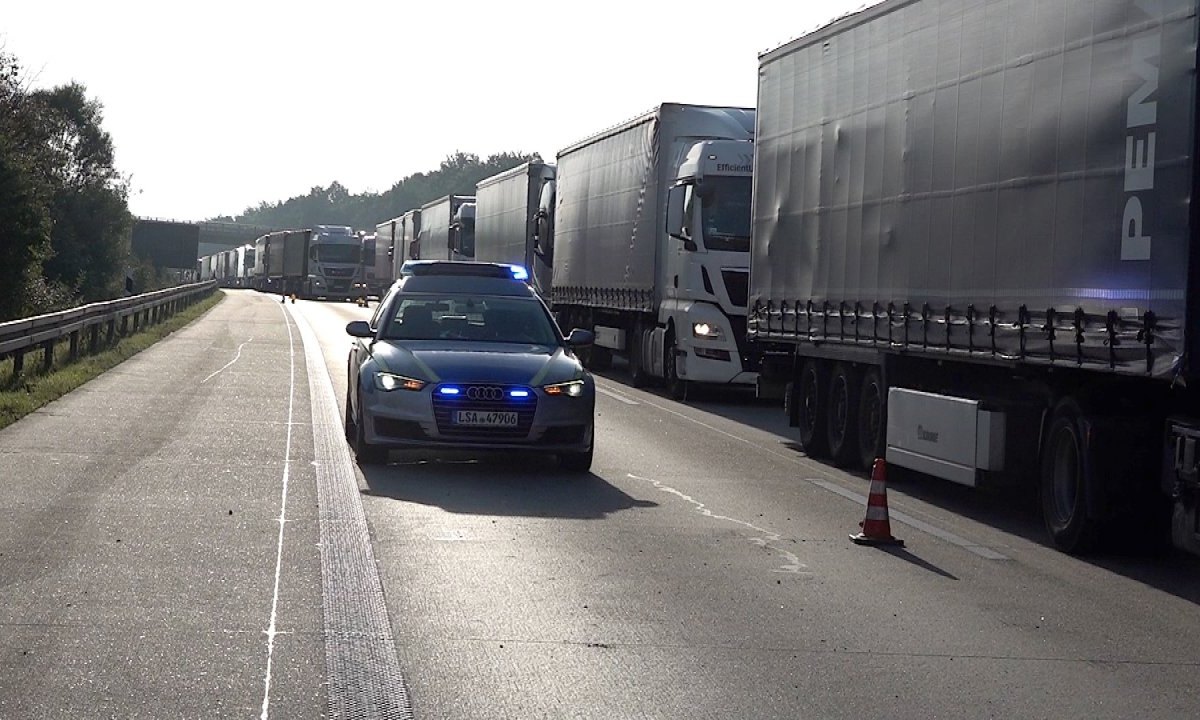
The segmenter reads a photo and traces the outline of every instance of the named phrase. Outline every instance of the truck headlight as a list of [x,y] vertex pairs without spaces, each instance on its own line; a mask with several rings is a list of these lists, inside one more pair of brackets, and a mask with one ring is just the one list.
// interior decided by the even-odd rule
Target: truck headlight
[[723,334],[720,327],[714,324],[703,322],[698,322],[693,324],[693,334],[695,338],[712,339],[718,339],[722,338]]
[[390,373],[384,372],[376,372],[374,378],[376,388],[382,391],[388,392],[400,389],[412,391],[418,391],[424,388],[426,383],[420,380]]
[[547,385],[542,388],[547,395],[554,396],[564,396],[577,397],[583,394],[585,384],[581,379],[567,382]]

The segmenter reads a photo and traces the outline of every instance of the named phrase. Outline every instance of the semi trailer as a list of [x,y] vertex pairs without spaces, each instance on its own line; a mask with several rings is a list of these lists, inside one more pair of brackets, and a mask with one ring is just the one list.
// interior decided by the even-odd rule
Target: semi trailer
[[997,482],[1034,482],[1048,534],[1058,548],[1076,553],[1125,531],[1168,534],[1181,549],[1200,550],[1197,459],[1200,424],[1197,354],[1200,349],[1200,272],[1196,89],[1197,7],[1196,0],[1008,3],[887,0],[761,55],[758,85],[748,339],[761,364],[759,389],[779,394],[807,454],[865,468],[874,458],[969,486]]
[[420,211],[420,225],[417,237],[418,256],[409,259],[474,260],[475,212],[475,198],[471,196],[451,194],[423,205]]
[[555,166],[539,161],[529,162],[480,181],[476,186],[475,201],[475,260],[516,264],[528,269],[531,285],[545,297],[551,288],[552,258],[549,233],[543,228],[539,237],[539,208],[544,191],[555,182]]
[[673,396],[683,396],[688,382],[753,385],[756,377],[744,347],[750,238],[750,206],[754,111],[750,109],[665,103],[638,117],[562,150],[557,157],[552,244],[552,302],[561,326],[594,329],[596,339],[588,363],[597,368],[608,366],[614,353],[627,357],[635,386],[653,377],[664,378]]
[[255,274],[261,290],[306,298],[351,299],[361,297],[361,238],[348,226],[317,225],[310,229],[273,232],[259,237],[255,245]]

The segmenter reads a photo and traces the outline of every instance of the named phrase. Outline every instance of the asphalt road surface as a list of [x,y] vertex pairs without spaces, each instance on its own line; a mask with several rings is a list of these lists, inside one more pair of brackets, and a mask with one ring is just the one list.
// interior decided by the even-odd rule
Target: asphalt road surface
[[783,718],[1180,718],[1200,714],[1200,564],[1192,558],[1118,548],[1101,557],[1073,558],[1047,547],[1036,512],[1022,492],[979,492],[916,476],[896,477],[887,490],[893,533],[907,541],[904,549],[864,548],[848,542],[864,515],[868,480],[809,460],[796,448],[782,412],[743,393],[709,391],[682,403],[628,386],[620,368],[598,379],[596,458],[591,476],[564,475],[547,457],[393,453],[389,465],[357,470],[340,434],[348,321],[370,313],[351,304],[296,302],[236,290],[198,322],[0,434],[0,718],[50,717]]

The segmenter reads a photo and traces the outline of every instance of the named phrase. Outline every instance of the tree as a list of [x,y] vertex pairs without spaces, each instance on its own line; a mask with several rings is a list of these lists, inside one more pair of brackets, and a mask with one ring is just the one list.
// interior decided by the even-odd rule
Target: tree
[[22,83],[20,66],[12,56],[0,52],[0,229],[3,233],[0,243],[0,320],[18,317],[30,311],[37,312],[41,307],[29,307],[29,299],[45,295],[33,293],[34,286],[41,278],[41,263],[50,251],[49,239],[51,223],[49,204],[51,191],[43,173],[39,171],[49,160],[45,147],[39,141],[41,120]]
[[54,221],[51,233],[52,254],[43,265],[48,280],[75,288],[84,301],[97,301],[118,295],[129,253],[128,234],[132,219],[127,206],[127,183],[115,168],[112,138],[102,127],[102,107],[98,101],[88,99],[85,88],[76,82],[34,94],[45,119],[45,142],[55,160],[48,168],[48,180],[53,189],[51,208]]

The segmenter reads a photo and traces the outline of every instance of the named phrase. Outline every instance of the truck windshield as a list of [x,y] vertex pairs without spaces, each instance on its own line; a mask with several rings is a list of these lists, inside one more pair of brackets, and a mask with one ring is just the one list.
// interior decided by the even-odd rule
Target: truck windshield
[[727,251],[748,252],[750,248],[751,220],[751,177],[707,177],[700,192],[702,204],[703,242],[709,251]]
[[354,244],[324,244],[316,246],[318,262],[327,263],[359,263],[361,258],[361,246]]

